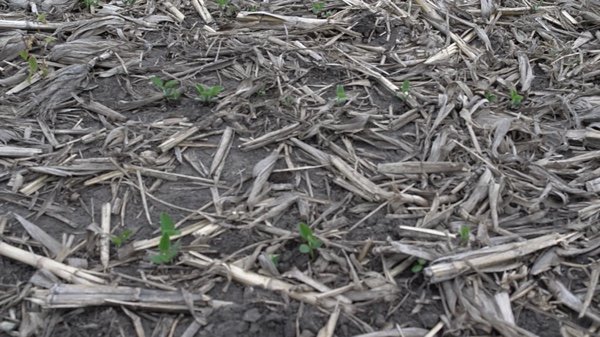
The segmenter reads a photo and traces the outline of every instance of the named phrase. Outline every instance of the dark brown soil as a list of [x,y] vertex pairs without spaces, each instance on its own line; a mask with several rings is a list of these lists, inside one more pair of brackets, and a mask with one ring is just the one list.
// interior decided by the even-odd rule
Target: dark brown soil
[[[70,257],[86,263],[83,269],[105,274],[109,285],[205,293],[212,301],[195,304],[195,319],[188,310],[166,311],[118,304],[72,308],[46,308],[32,300],[40,284],[31,278],[39,268],[0,254],[0,336],[149,336],[344,337],[402,328],[430,331],[443,322],[437,336],[518,336],[511,330],[504,331],[481,313],[490,302],[473,304],[479,297],[466,295],[450,308],[447,290],[410,264],[392,275],[389,270],[418,255],[392,249],[395,242],[434,256],[423,264],[438,266],[445,257],[511,242],[516,243],[554,233],[574,235],[560,239],[561,249],[583,251],[556,257],[561,260],[537,276],[530,273],[535,260],[554,245],[530,253],[486,271],[473,267],[445,283],[458,294],[480,292],[490,297],[505,292],[512,296],[530,281],[528,294],[510,302],[516,326],[536,337],[567,337],[565,326],[590,337],[597,332],[598,317],[578,318],[579,311],[565,304],[544,282],[557,278],[582,302],[597,264],[597,250],[584,250],[598,241],[597,211],[584,214],[597,205],[597,158],[573,158],[597,150],[597,101],[579,117],[572,99],[597,95],[597,77],[585,77],[592,69],[572,67],[588,60],[599,48],[597,33],[576,51],[560,47],[598,28],[597,16],[599,3],[553,4],[542,12],[561,18],[540,23],[541,18],[528,10],[513,15],[508,9],[524,5],[509,0],[496,4],[508,12],[497,25],[481,18],[481,6],[445,3],[454,32],[464,38],[474,28],[488,30],[492,48],[486,50],[482,35],[467,46],[481,52],[475,61],[463,50],[432,63],[423,62],[453,43],[428,15],[423,1],[388,5],[326,1],[327,11],[342,22],[306,27],[267,21],[245,21],[234,15],[242,8],[256,8],[296,17],[325,17],[308,5],[291,2],[258,3],[233,1],[228,13],[212,2],[206,5],[216,20],[208,30],[190,3],[175,2],[187,17],[178,24],[170,17],[154,17],[160,24],[99,24],[88,33],[103,41],[120,40],[128,45],[93,65],[80,86],[65,89],[68,95],[55,105],[49,98],[33,109],[26,109],[54,78],[46,77],[14,94],[6,93],[18,83],[0,85],[0,145],[44,150],[33,156],[0,156],[0,242],[43,256],[52,256],[45,242],[36,242],[15,217],[23,216],[60,243],[73,234]],[[195,269],[185,261],[194,252],[231,265],[260,252],[276,257],[277,279],[324,293],[288,275],[297,269],[330,290],[354,285],[340,294],[354,296],[353,313],[342,312],[331,336],[319,333],[331,318],[332,308],[304,303],[278,291],[243,284],[215,266]],[[170,264],[157,265],[149,261],[157,246],[122,257],[111,243],[111,266],[105,271],[101,264],[98,228],[103,203],[117,204],[125,198],[127,205],[111,216],[113,234],[132,229],[128,244],[160,236],[158,218],[166,212],[182,227],[206,218],[221,229],[207,237],[183,237],[179,257]],[[67,59],[48,60],[49,51],[82,32],[65,25],[64,30],[27,28],[22,34],[34,44],[28,51],[53,71],[67,68]],[[454,162],[469,166],[463,172],[381,174],[377,164],[400,162]],[[123,175],[89,186],[84,182],[107,172],[62,174],[74,160],[109,157]],[[279,148],[279,157],[256,205],[247,205],[256,165]],[[131,104],[161,92],[149,82],[151,76],[178,80],[183,95],[177,100],[160,99],[131,109]],[[324,242],[314,257],[299,251],[298,223],[309,223]],[[534,77],[521,105],[510,102],[509,89],[523,87],[517,55],[527,55]],[[55,7],[45,20],[56,23],[103,17],[102,11],[94,14],[78,7],[62,14]],[[208,173],[226,129],[235,132],[219,178]],[[163,3],[147,1],[119,13],[139,19],[168,12]],[[0,80],[6,79],[29,65],[9,52],[0,63]],[[103,104],[126,117],[120,122],[81,106],[72,95]],[[298,129],[255,149],[245,149],[246,142],[297,123]],[[455,236],[432,239],[409,235],[400,225],[421,229],[424,220],[440,216],[426,228]],[[198,83],[224,86],[224,91],[211,102],[200,102],[193,86]],[[0,1],[0,11],[14,14],[21,22],[40,20],[11,1]],[[174,133],[195,127],[195,134],[162,154],[158,147]],[[337,158],[388,196],[360,185],[342,171],[332,158]],[[478,188],[478,180],[488,171],[493,172],[482,196],[467,210],[463,209]],[[286,209],[255,223],[256,219],[272,210],[288,194],[300,197]],[[325,164],[296,144],[297,139],[329,156]],[[143,61],[130,63],[125,73],[103,78],[103,72],[141,57]],[[44,175],[48,180],[31,194],[20,189]],[[488,185],[501,184],[498,203],[492,207]],[[140,173],[140,167],[171,174],[168,179]],[[336,85],[344,85],[347,99],[336,103]],[[367,281],[377,280],[387,287],[379,295]],[[84,135],[102,131],[101,136],[87,143],[79,139]],[[597,295],[586,310],[593,314],[600,310]],[[257,261],[246,267],[248,272],[265,273]],[[500,228],[492,228],[494,206],[499,210]],[[368,241],[373,244],[361,262],[356,259]],[[59,144],[55,145],[41,129],[44,122]],[[570,12],[580,23],[570,25],[561,10]],[[556,58],[542,57],[548,47],[555,44]],[[397,87],[404,91],[391,93],[382,77]],[[441,120],[437,119],[448,104],[454,105]],[[0,34],[21,32],[0,26]],[[401,200],[404,194],[426,202]],[[460,236],[462,227],[468,228],[465,243]],[[394,7],[411,13],[403,18]],[[547,25],[566,25],[553,29],[551,37]],[[150,194],[142,199],[140,184]],[[390,248],[379,255],[374,248]],[[511,20],[520,28],[510,31]],[[0,22],[11,17],[0,13]],[[511,126],[501,133],[504,121]],[[369,201],[369,192],[379,197]]]

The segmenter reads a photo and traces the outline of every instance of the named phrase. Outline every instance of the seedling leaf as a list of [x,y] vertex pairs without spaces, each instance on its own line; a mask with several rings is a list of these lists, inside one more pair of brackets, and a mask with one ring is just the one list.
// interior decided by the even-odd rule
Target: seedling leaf
[[301,244],[299,248],[302,253],[308,253],[312,257],[314,257],[314,251],[319,248],[323,243],[313,234],[312,229],[308,225],[304,223],[300,223],[298,227],[299,227],[299,233],[301,237],[306,243]]
[[495,102],[497,98],[496,99],[496,95],[495,95],[490,92],[488,92],[486,91],[484,95],[486,99],[490,102]]
[[313,235],[311,234],[312,235],[308,237],[307,242],[309,245],[309,246],[313,248],[313,249],[318,248],[322,245],[322,242]]
[[83,3],[86,8],[89,9],[93,6],[96,7],[98,4],[98,0],[82,0]]
[[122,246],[130,237],[132,233],[132,231],[128,229],[125,229],[124,231],[117,235],[112,236],[111,239],[114,245],[118,248]]
[[216,2],[221,9],[225,9],[227,6],[228,8],[229,0],[216,0]]
[[302,253],[307,254],[311,253],[311,248],[306,244],[301,244],[299,247],[299,251]]
[[19,52],[19,56],[25,61],[27,61],[27,60],[29,56],[29,54],[27,50],[23,50]]
[[180,248],[179,243],[171,244],[170,237],[163,233],[160,240],[159,245],[159,254],[155,255],[151,257],[151,261],[158,264],[168,263],[172,261],[178,253]]
[[511,89],[510,92],[511,104],[515,107],[519,106],[521,104],[524,97],[518,93],[519,92],[515,89]]
[[308,225],[304,223],[300,223],[299,226],[299,231],[300,235],[304,240],[308,241],[309,239],[313,234],[311,229]]
[[423,269],[423,265],[416,263],[411,267],[411,271],[414,273],[418,273],[422,271]]
[[415,263],[411,268],[411,271],[414,273],[418,273],[422,271],[427,261],[423,259],[418,259]]
[[166,235],[171,236],[179,234],[179,231],[175,228],[174,223],[172,219],[167,213],[164,212],[160,214],[160,224],[161,232],[164,234],[168,234]]
[[37,16],[37,21],[41,22],[42,23],[47,23],[46,17],[46,13],[38,13]]
[[312,11],[314,14],[318,14],[322,12],[324,8],[324,3],[322,2],[314,2],[312,5]]
[[343,103],[347,100],[347,96],[343,85],[337,85],[336,88],[336,100],[339,104]]
[[175,228],[174,223],[170,216],[166,213],[160,213],[160,225],[161,235],[158,247],[160,253],[151,257],[151,261],[158,264],[167,263],[171,262],[176,255],[178,254],[179,250],[179,243],[172,244],[171,240],[171,236],[179,234],[179,231]]
[[470,228],[467,226],[462,225],[459,231],[459,235],[461,240],[463,243],[467,243],[469,241],[470,235]]
[[167,88],[174,88],[178,85],[178,81],[174,80],[170,80],[166,82],[165,81],[164,87]]
[[410,89],[410,81],[408,80],[404,80],[401,87],[401,91],[406,95],[409,93]]
[[163,256],[159,254],[158,254],[150,257],[151,261],[156,264],[162,264],[164,263],[163,258]]
[[31,74],[36,73],[38,69],[38,65],[37,60],[35,57],[30,56],[27,61],[28,63],[29,69]]
[[151,257],[151,261],[156,264],[164,264],[170,262],[174,256],[170,256],[167,254],[160,253]]
[[162,89],[164,85],[163,84],[163,80],[156,76],[152,76],[150,79],[153,84],[160,89]]
[[165,252],[169,250],[170,246],[170,237],[164,233],[161,236],[159,243],[159,249],[161,252]]
[[211,86],[205,86],[201,84],[196,84],[196,90],[201,101],[207,103],[211,101],[220,93],[225,89],[221,86],[219,85]]

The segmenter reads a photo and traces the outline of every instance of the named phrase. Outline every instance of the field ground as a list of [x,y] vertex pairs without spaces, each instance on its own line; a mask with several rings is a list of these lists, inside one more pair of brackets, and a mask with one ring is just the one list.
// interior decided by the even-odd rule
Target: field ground
[[566,1],[429,1],[351,0],[295,1],[205,0],[82,2],[72,0],[0,1],[0,336],[223,336],[368,337],[497,336],[597,337],[600,325],[600,232],[598,224],[600,205],[600,1]]

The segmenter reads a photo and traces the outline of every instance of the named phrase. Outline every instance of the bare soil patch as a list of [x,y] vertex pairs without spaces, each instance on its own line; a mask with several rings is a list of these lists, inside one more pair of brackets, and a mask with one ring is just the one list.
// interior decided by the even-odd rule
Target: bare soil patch
[[0,295],[0,336],[272,336],[321,337],[544,336],[576,337],[597,335],[600,322],[598,293],[600,240],[598,223],[600,204],[598,64],[600,5],[597,1],[561,2],[491,1],[224,1],[36,1],[0,0]]

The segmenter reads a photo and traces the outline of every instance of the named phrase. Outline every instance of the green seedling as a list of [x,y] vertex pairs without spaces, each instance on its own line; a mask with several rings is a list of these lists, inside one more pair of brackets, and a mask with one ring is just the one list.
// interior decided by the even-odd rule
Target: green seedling
[[270,255],[269,256],[269,257],[271,261],[274,265],[277,265],[280,259],[280,255],[276,254],[272,254]]
[[37,21],[43,23],[47,23],[47,18],[46,20],[47,14],[45,13],[38,13],[36,17]]
[[150,78],[152,82],[158,89],[162,91],[164,97],[168,100],[178,100],[181,94],[178,87],[179,85],[176,80],[163,81],[162,79],[156,76]]
[[489,102],[495,102],[497,99],[496,95],[495,95],[488,91],[487,90],[484,94],[484,96],[488,101]]
[[114,235],[111,238],[111,240],[116,247],[118,248],[122,246],[131,236],[132,235],[132,231],[128,229],[123,230],[120,234]]
[[408,80],[404,80],[401,87],[401,91],[405,96],[409,94],[411,87],[410,81]]
[[229,5],[229,0],[215,0],[215,1],[222,10],[227,8]]
[[516,107],[520,105],[524,97],[518,93],[519,92],[515,89],[511,89],[510,91],[510,95],[511,103],[513,107]]
[[346,99],[348,99],[343,85],[337,85],[336,88],[336,101],[338,104],[342,104],[348,100]]
[[282,100],[282,104],[286,107],[292,107],[294,104],[294,98],[291,96],[284,96]]
[[56,38],[51,36],[48,36],[44,38],[44,44],[46,48],[47,46],[47,45],[52,43],[56,41],[57,40]]
[[317,15],[321,13],[324,9],[325,5],[324,3],[319,1],[320,2],[316,2],[312,3],[312,8],[311,8],[313,13]]
[[459,231],[459,235],[461,242],[461,243],[465,244],[469,242],[470,234],[470,228],[467,226],[464,225],[460,227]]
[[19,53],[19,55],[22,59],[28,63],[29,77],[31,78],[32,75],[38,71],[39,67],[37,60],[34,55],[29,54],[28,50],[24,50]]
[[178,253],[180,248],[179,243],[171,243],[171,237],[179,234],[180,232],[175,227],[173,221],[170,216],[166,213],[161,213],[160,218],[160,225],[161,237],[159,243],[159,253],[151,257],[151,261],[156,264],[161,264],[170,263],[175,258]]
[[98,0],[81,0],[85,8],[89,10],[90,9],[93,7],[97,7],[98,5]]
[[311,258],[314,258],[314,253],[320,246],[321,248],[322,243],[314,234],[312,230],[309,226],[304,223],[299,223],[299,233],[301,237],[305,243],[301,244],[299,247],[300,252],[305,254],[309,254]]
[[413,265],[410,270],[414,273],[418,273],[422,271],[423,270],[426,263],[426,260],[419,258]]
[[222,92],[224,89],[223,87],[218,85],[212,86],[205,86],[201,84],[196,84],[196,90],[198,94],[199,99],[204,103],[208,103],[212,101],[216,98],[218,94]]
[[399,93],[395,96],[402,100],[405,100],[408,96],[410,92],[411,86],[410,81],[408,80],[404,80],[400,88],[400,93]]
[[[27,62],[28,66],[28,81],[31,82],[32,76],[36,73],[37,73],[40,68],[39,64],[35,56],[30,54],[27,50],[24,50],[19,53],[19,55],[23,60]],[[43,73],[44,77],[47,74],[47,70],[44,66]]]

